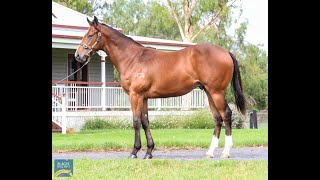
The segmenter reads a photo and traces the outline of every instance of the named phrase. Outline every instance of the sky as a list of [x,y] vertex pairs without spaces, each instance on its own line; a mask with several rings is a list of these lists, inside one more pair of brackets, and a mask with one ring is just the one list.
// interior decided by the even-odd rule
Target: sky
[[[256,45],[259,44],[263,44],[263,48],[267,53],[268,55],[268,0],[237,0],[236,3],[242,3],[243,13],[238,22],[243,22],[240,20],[245,20],[243,19],[247,18],[249,23],[247,27],[247,32],[245,38],[245,40],[251,43]],[[107,2],[111,2],[114,0],[107,0]],[[162,0],[165,1],[167,0]]]
[[249,42],[253,44],[264,44],[263,48],[268,54],[268,0],[241,0],[243,11],[242,19],[243,18],[247,18],[249,23],[245,39]]

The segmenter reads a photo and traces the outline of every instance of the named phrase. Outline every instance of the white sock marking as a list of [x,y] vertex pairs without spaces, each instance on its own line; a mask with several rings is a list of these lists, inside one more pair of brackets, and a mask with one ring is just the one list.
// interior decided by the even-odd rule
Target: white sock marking
[[218,146],[219,139],[214,135],[213,135],[210,147],[209,148],[209,149],[206,154],[214,156],[213,155],[214,151]]
[[225,136],[225,145],[224,149],[222,153],[227,155],[231,155],[229,153],[231,148],[233,144],[232,140],[232,136],[231,135],[229,136]]

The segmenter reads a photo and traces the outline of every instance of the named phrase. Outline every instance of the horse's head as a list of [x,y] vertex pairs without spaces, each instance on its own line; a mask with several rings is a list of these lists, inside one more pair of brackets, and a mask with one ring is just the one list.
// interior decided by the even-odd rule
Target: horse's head
[[89,22],[90,27],[87,32],[82,39],[81,43],[80,44],[75,53],[75,59],[78,61],[83,63],[84,62],[88,61],[91,56],[97,51],[101,49],[100,45],[101,41],[101,33],[98,29],[99,22],[96,16],[95,15],[93,21],[91,21],[87,18],[88,24]]

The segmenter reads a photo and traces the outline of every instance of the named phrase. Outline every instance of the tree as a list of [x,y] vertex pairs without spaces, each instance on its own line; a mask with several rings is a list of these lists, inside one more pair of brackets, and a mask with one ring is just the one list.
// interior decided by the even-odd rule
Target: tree
[[[228,0],[213,0],[207,1],[193,0],[195,1],[189,0],[167,0],[168,5],[173,16],[177,24],[183,41],[186,42],[192,42],[202,33],[210,27],[218,26],[217,25],[220,21],[224,21],[225,25],[230,24],[231,20],[230,12],[230,8],[235,7],[233,4],[236,0],[233,0],[230,4]],[[217,30],[214,32],[216,33],[219,31]]]
[[145,6],[144,2],[140,0],[116,0],[118,1],[114,1],[110,4],[106,3],[105,5],[106,11],[104,15],[104,21],[108,24],[112,25],[113,26],[119,27],[123,30],[124,34],[128,34],[131,35],[135,34],[136,36],[136,29],[137,29],[141,19],[144,17],[145,11],[144,11],[146,7]]
[[167,7],[160,4],[156,1],[149,1],[145,3],[141,0],[117,0],[110,4],[106,3],[105,5],[106,9],[106,12],[104,16],[104,21],[109,24],[115,26],[122,28],[124,33],[125,34],[158,38],[167,39],[174,39],[179,40],[180,36],[179,31],[174,19],[170,18],[170,13],[167,8]]
[[178,27],[174,19],[172,18],[168,18],[171,16],[170,12],[167,7],[161,4],[160,4],[156,1],[149,1],[146,5],[146,10],[145,17],[141,20],[136,32],[138,34],[141,36],[151,37],[165,39],[176,40],[180,40],[180,35]]

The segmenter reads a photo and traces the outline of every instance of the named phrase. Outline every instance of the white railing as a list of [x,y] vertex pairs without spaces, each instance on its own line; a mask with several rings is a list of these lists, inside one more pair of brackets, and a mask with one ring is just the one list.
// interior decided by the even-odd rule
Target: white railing
[[[102,87],[94,87],[72,86],[52,86],[52,93],[61,96],[65,94],[66,107],[68,111],[76,110],[80,109],[101,110],[104,106],[104,108],[117,109],[126,109],[130,108],[130,104],[128,95],[123,91],[121,87],[105,87],[105,104],[102,104]],[[207,98],[203,90],[195,89],[187,94],[182,96],[166,98],[150,99],[148,101],[148,105],[149,109],[154,109],[158,110],[165,109],[193,109],[202,108],[207,105]],[[57,108],[55,103],[53,103],[53,111]]]

